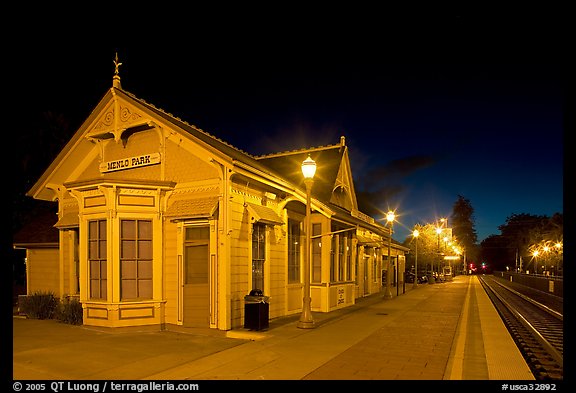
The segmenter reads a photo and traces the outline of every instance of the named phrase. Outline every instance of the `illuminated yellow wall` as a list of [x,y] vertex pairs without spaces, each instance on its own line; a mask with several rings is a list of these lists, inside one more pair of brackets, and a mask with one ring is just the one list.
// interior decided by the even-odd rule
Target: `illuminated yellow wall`
[[27,282],[27,295],[37,292],[51,292],[57,297],[61,297],[60,287],[59,250],[55,248],[35,248],[33,249],[28,249],[26,254],[27,262],[26,266]]
[[[87,121],[80,135],[55,167],[36,198],[59,201],[60,216],[76,215],[79,228],[80,296],[84,309],[84,324],[114,327],[150,325],[182,324],[182,294],[183,220],[193,220],[192,214],[183,218],[167,216],[166,212],[178,202],[214,198],[218,205],[213,217],[202,216],[204,220],[210,220],[211,312],[210,327],[226,330],[244,326],[244,298],[251,290],[252,250],[251,246],[252,220],[245,203],[267,206],[284,219],[284,224],[267,224],[267,248],[265,271],[265,295],[270,297],[270,319],[301,312],[303,283],[287,284],[287,213],[270,194],[277,187],[284,187],[240,161],[235,156],[188,135],[185,126],[181,129],[174,123],[116,92]],[[120,298],[120,252],[119,229],[121,219],[147,219],[153,222],[153,299],[127,302]],[[363,260],[360,256],[358,287],[352,276],[348,282],[330,283],[330,218],[315,212],[312,222],[322,224],[321,282],[311,284],[312,311],[326,312],[353,304],[356,297],[380,291],[379,278],[373,279],[373,269],[368,266],[368,288],[363,287]],[[75,293],[74,238],[73,232],[67,229],[60,232],[60,249],[29,249],[29,288],[43,288],[51,290],[59,296]],[[108,299],[90,299],[87,228],[89,220],[107,220]],[[108,163],[143,156],[154,157],[153,164],[115,171]],[[345,207],[354,208],[353,192],[349,190],[332,201]],[[347,166],[339,171],[339,181],[345,185],[352,176]],[[353,242],[351,264],[354,273],[356,246]],[[281,191],[293,199],[301,191]],[[297,203],[303,203],[299,194]]]

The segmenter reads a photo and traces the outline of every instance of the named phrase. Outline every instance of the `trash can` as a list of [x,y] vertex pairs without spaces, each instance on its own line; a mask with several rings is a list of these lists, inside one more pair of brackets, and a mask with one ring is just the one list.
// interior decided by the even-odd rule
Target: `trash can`
[[244,297],[245,305],[244,329],[257,330],[267,329],[269,326],[269,297],[263,295],[261,290],[255,289],[250,292],[250,294]]

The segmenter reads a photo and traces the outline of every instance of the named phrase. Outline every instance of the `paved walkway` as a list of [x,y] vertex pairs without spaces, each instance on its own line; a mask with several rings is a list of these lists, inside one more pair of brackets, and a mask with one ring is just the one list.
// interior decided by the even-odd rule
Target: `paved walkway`
[[458,276],[451,282],[421,285],[415,289],[407,283],[406,293],[385,301],[380,294],[359,300],[357,305],[331,313],[312,313],[318,327],[311,329],[296,328],[297,316],[272,320],[267,331],[253,332],[242,329],[226,332],[178,329],[161,331],[120,331],[62,324],[55,321],[43,321],[13,318],[13,375],[15,380],[39,379],[68,380],[295,380],[534,380],[531,373],[475,276]]

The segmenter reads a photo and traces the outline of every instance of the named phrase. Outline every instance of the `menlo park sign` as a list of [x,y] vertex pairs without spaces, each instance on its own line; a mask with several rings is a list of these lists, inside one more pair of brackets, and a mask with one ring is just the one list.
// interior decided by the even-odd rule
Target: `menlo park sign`
[[103,173],[116,171],[136,168],[160,163],[160,153],[152,153],[150,154],[125,158],[117,160],[102,162],[99,166],[100,172]]

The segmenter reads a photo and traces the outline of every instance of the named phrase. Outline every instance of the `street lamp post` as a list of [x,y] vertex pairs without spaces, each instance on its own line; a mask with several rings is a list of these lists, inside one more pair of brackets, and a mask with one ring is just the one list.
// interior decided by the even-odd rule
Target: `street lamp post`
[[416,228],[413,232],[413,236],[415,240],[415,273],[413,285],[413,288],[416,288],[418,285],[418,240],[419,232]]
[[316,170],[316,162],[308,155],[307,159],[303,161],[301,168],[303,174],[306,187],[306,203],[305,246],[304,271],[304,288],[302,312],[297,327],[300,328],[313,328],[315,327],[311,311],[310,280],[310,265],[311,243],[311,189],[313,184],[313,180]]
[[[442,231],[442,228],[438,227],[436,227],[437,239],[437,275],[439,280],[439,276],[440,270],[439,272],[440,264],[440,235]],[[431,283],[435,283],[434,270],[434,261],[432,264],[432,276],[430,282]]]
[[[448,247],[449,245],[447,236],[446,235],[443,239],[444,245],[442,255],[444,256],[441,258],[442,266],[442,272],[443,278],[445,278],[444,274],[447,263],[445,258],[446,258]],[[450,265],[450,261],[448,261],[448,265]]]
[[448,219],[446,218],[441,218],[440,221],[441,223],[437,230],[438,236],[438,277],[440,280],[440,274],[444,279],[444,270],[443,272],[444,264],[442,263],[443,259],[444,254],[445,256],[447,238],[446,236],[442,239],[444,243],[444,246],[441,252],[440,247],[440,234],[445,231],[443,229],[448,227]]
[[388,250],[386,276],[386,281],[384,299],[391,299],[392,297],[390,280],[391,278],[390,271],[391,263],[390,265],[391,255],[391,244],[393,229],[393,224],[395,217],[395,212],[389,211],[386,216],[387,221],[390,226],[389,238],[388,245]]
[[556,242],[554,246],[556,251],[557,258],[556,259],[557,265],[556,263],[556,268],[555,273],[556,275],[560,274],[562,262],[563,262],[563,257],[561,257],[562,253],[563,243],[561,242]]
[[548,267],[547,266],[547,261],[550,249],[550,247],[546,245],[546,246],[543,247],[543,250],[545,254],[543,260],[544,258],[544,269],[543,273],[544,275],[548,275],[547,272]]

